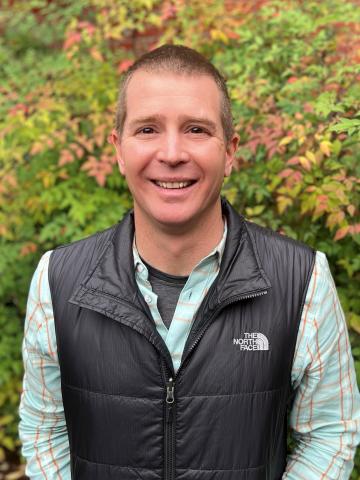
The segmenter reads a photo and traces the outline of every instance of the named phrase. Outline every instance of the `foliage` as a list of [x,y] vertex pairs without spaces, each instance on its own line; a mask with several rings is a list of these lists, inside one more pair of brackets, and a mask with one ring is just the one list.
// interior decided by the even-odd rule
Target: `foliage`
[[[261,0],[233,2],[194,0],[135,0],[131,2],[102,0],[53,1],[49,0],[10,0],[2,2],[0,51],[0,263],[2,308],[0,312],[1,339],[0,344],[0,446],[10,450],[17,448],[15,428],[16,401],[21,373],[20,346],[27,291],[32,273],[41,253],[57,245],[83,237],[116,222],[132,204],[125,182],[118,174],[112,146],[106,141],[112,127],[119,75],[144,51],[164,42],[181,43],[198,49],[214,62],[227,77],[240,141],[236,170],[224,186],[224,195],[250,219],[303,241],[325,252],[329,258],[349,325],[358,374],[360,379],[360,302],[358,295],[360,271],[359,240],[360,155],[358,146],[360,133],[359,6],[356,1],[336,0],[310,1],[292,0]],[[357,458],[353,479],[360,475],[360,462]]]

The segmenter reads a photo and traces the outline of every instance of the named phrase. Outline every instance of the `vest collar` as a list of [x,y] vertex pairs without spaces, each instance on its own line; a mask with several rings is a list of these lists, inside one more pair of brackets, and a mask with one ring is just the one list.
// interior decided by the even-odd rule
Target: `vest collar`
[[[261,265],[255,242],[249,230],[243,217],[239,215],[227,201],[222,198],[222,210],[227,220],[228,230],[225,248],[213,298],[213,302],[218,303],[225,301],[228,297],[251,295],[262,290],[267,290],[272,286]],[[139,293],[136,282],[135,277],[132,247],[133,246],[134,228],[133,212],[131,210],[117,226],[111,241],[98,261],[96,266],[81,285],[86,289],[90,289],[95,296],[97,292],[107,294],[115,298],[129,302],[138,303]]]
[[233,297],[247,297],[256,296],[259,292],[266,291],[271,288],[270,282],[261,264],[255,241],[251,233],[243,216],[238,214],[230,204],[224,199],[222,199],[222,208],[223,212],[226,216],[228,224],[228,234],[221,266],[213,294],[212,303],[219,304]]

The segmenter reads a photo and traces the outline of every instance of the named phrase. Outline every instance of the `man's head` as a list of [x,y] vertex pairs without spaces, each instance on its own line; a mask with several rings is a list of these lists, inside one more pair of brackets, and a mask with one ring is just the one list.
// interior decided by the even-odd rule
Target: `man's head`
[[121,137],[127,113],[126,98],[127,88],[130,81],[136,71],[141,70],[153,73],[172,73],[178,75],[196,76],[203,75],[211,77],[215,82],[221,95],[220,113],[225,142],[226,144],[230,141],[234,133],[231,108],[231,104],[224,78],[211,62],[195,50],[181,45],[164,45],[156,49],[147,53],[141,57],[128,69],[123,78],[120,86],[117,106],[116,110],[115,127],[118,134]]
[[[134,209],[137,228],[141,225],[176,232],[190,231],[194,226],[207,225],[210,229],[216,219],[221,221],[220,193],[224,177],[230,174],[239,137],[232,133],[230,105],[224,82],[217,70],[198,53],[184,47],[164,46],[144,56],[133,66],[124,81],[120,98],[123,107],[118,110],[117,124],[112,134],[112,141],[116,149],[120,171],[125,176],[134,200]],[[175,52],[173,60],[168,56],[171,51]],[[192,70],[186,53],[194,66]],[[160,59],[155,63],[158,54]]]

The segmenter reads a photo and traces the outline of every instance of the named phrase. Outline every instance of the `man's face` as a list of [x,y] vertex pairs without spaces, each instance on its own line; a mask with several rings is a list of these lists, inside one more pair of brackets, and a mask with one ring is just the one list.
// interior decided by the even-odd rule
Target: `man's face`
[[138,224],[151,224],[158,228],[167,228],[186,229],[194,224],[211,218],[211,214],[219,200],[219,196],[224,176],[228,176],[231,171],[238,139],[236,135],[226,147],[220,115],[220,104],[221,94],[215,82],[211,77],[203,75],[179,75],[171,73],[151,73],[140,70],[135,72],[127,87],[127,114],[121,138],[114,131],[112,136],[116,149],[120,171],[126,178],[134,200],[134,211]]

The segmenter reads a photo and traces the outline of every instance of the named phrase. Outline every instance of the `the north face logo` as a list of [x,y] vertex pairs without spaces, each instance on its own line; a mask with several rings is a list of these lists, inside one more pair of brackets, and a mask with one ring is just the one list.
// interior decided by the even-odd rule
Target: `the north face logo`
[[240,350],[269,350],[269,342],[267,338],[264,334],[255,332],[256,333],[244,333],[242,338],[233,338],[233,345],[236,345],[240,347]]

